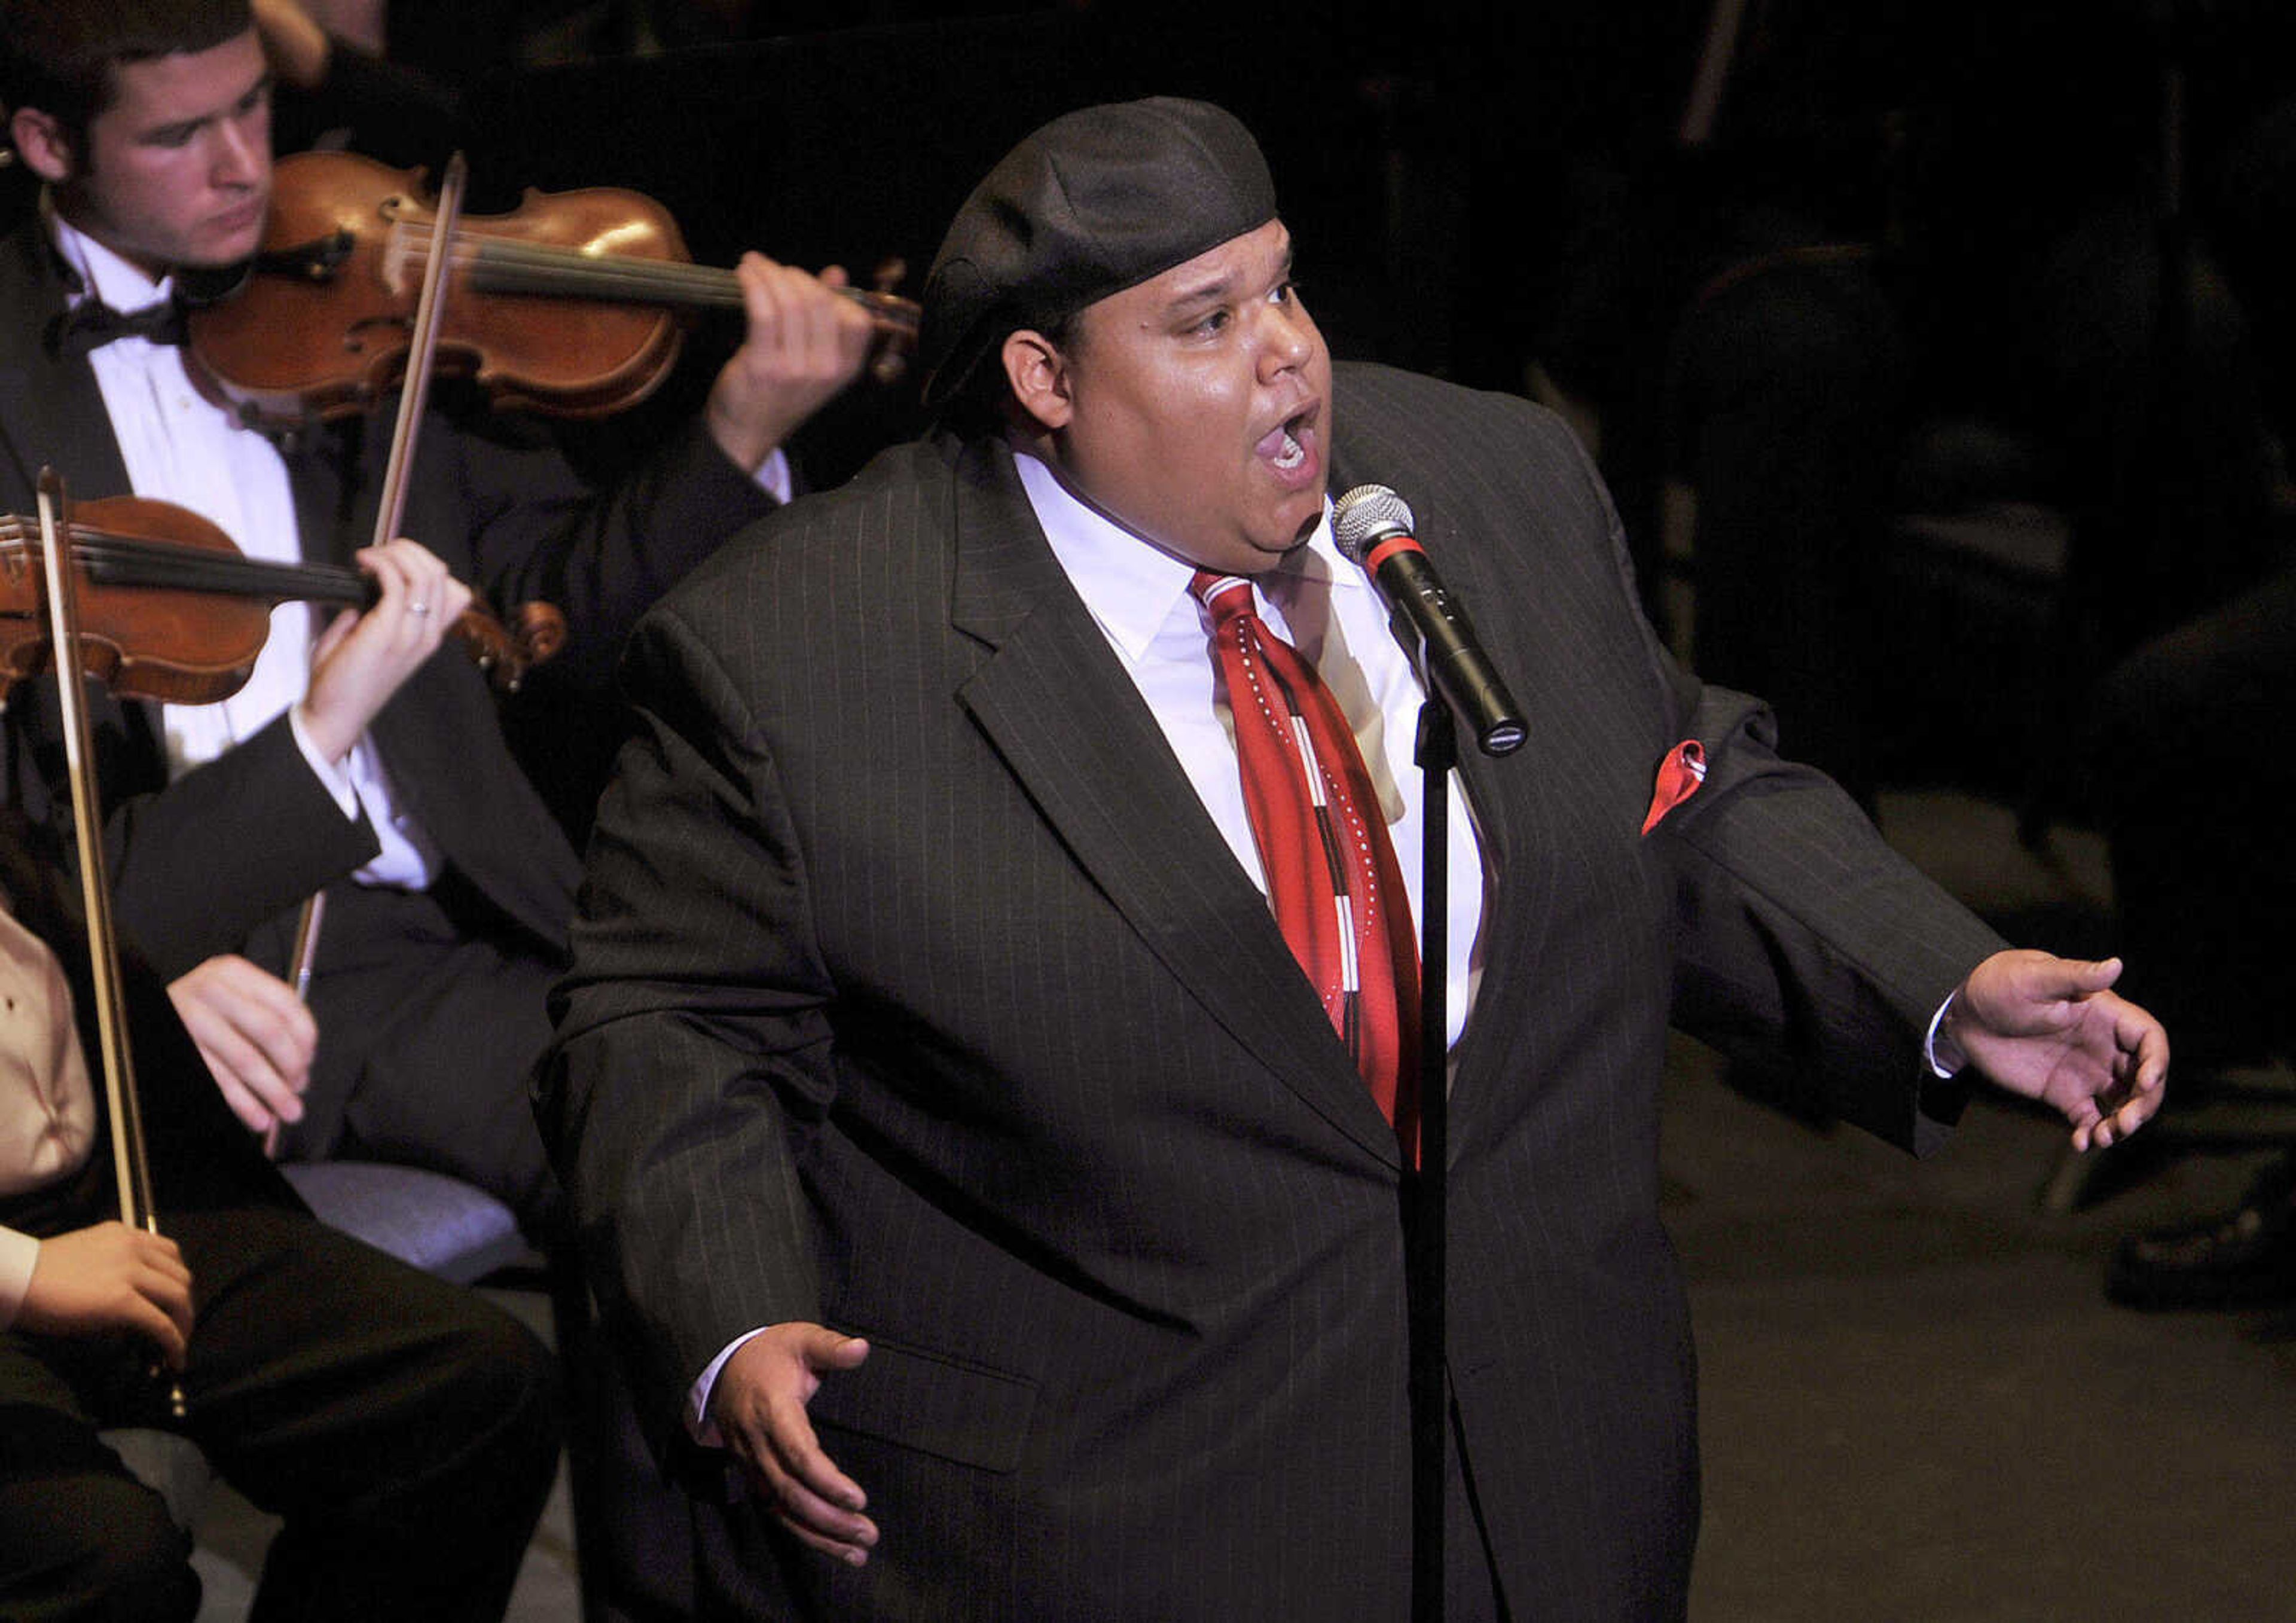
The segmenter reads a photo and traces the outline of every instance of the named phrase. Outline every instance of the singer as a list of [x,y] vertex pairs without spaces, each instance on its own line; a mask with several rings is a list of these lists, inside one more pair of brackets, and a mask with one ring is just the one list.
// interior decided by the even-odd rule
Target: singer
[[1729,1046],[1782,1045],[1827,1068],[1844,1117],[1915,1152],[1933,1148],[1978,1074],[2055,1107],[2084,1147],[2132,1132],[2156,1109],[2168,1056],[2161,1026],[2108,989],[2118,968],[2013,951],[1890,853],[1828,780],[1777,758],[1761,706],[1677,670],[1638,614],[1607,496],[1569,432],[1535,406],[1373,366],[1334,366],[1292,281],[1292,246],[1258,145],[1215,107],[1157,99],[1070,113],[1009,152],[956,213],[929,278],[922,356],[939,430],[760,525],[701,569],[641,625],[625,668],[637,723],[602,811],[540,1102],[608,1316],[646,1352],[656,1412],[703,1495],[698,1562],[711,1617],[1314,1623],[1406,1617],[1410,1567],[1401,1190],[1423,1088],[1411,1064],[1420,796],[1409,733],[1424,692],[1373,582],[1333,549],[1327,491],[1378,481],[1401,493],[1529,728],[1524,749],[1466,757],[1455,782],[1450,1001],[1452,1430],[1446,1617],[1614,1622],[1683,1615],[1697,1504],[1693,1361],[1683,1295],[1657,1211],[1657,1087],[1669,1021]]

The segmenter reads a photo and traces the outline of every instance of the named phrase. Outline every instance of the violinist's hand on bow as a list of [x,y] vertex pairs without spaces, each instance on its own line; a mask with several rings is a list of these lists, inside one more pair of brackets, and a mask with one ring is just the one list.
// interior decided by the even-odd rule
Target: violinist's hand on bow
[[745,254],[735,269],[746,305],[747,333],[743,344],[718,376],[705,408],[705,422],[717,443],[736,464],[752,472],[824,404],[853,381],[870,356],[875,327],[866,308],[833,291],[848,284],[843,270],[833,266],[816,276],[753,252]]
[[2110,990],[2121,972],[2120,960],[2076,961],[2028,949],[1998,952],[1978,965],[1951,1000],[1940,1034],[1995,1082],[2011,1092],[2051,1105],[2070,1123],[2076,1150],[2101,1149],[2134,1132],[2157,1111],[2162,1100],[2169,1055],[2167,1033],[2156,1017]]
[[471,588],[452,578],[442,561],[413,541],[402,538],[359,552],[354,561],[380,586],[380,600],[363,612],[344,611],[321,635],[315,648],[310,684],[297,713],[306,738],[331,761],[340,762],[400,685],[437,650],[446,632],[472,601]]
[[113,1330],[131,1332],[152,1342],[170,1369],[181,1370],[193,1323],[191,1275],[174,1241],[114,1220],[41,1240],[15,1322],[21,1328],[56,1337],[86,1337]]
[[168,984],[169,996],[231,1110],[250,1131],[262,1135],[268,1147],[282,1124],[300,1120],[317,1039],[316,1021],[291,984],[237,955],[221,955],[206,960]]

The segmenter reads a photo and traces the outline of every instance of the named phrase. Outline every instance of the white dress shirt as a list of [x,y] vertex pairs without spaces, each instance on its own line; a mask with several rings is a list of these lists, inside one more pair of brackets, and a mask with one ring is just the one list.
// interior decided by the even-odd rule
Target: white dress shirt
[[[1188,590],[1195,567],[1144,542],[1071,495],[1044,463],[1016,453],[1021,481],[1056,558],[1152,711],[1197,793],[1242,869],[1264,895],[1267,885],[1244,803],[1232,717],[1217,684],[1207,614]],[[1423,690],[1407,656],[1389,629],[1385,606],[1363,570],[1336,553],[1329,501],[1313,537],[1255,582],[1258,610],[1266,623],[1314,664],[1348,718],[1379,799],[1415,922],[1423,918],[1423,775],[1413,759]],[[1480,978],[1480,932],[1488,879],[1466,798],[1456,773],[1449,779],[1447,1012],[1449,1043],[1457,1044]]]

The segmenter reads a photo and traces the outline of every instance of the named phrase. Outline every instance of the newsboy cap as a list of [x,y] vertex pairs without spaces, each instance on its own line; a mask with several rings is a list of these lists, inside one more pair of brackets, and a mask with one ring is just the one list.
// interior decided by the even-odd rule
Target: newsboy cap
[[925,403],[936,406],[954,397],[981,360],[1015,330],[1047,326],[1101,299],[1137,284],[1276,217],[1273,182],[1257,143],[1234,117],[1206,102],[1161,97],[1087,108],[1059,117],[1026,137],[997,164],[959,209],[931,268],[924,289],[920,357]]

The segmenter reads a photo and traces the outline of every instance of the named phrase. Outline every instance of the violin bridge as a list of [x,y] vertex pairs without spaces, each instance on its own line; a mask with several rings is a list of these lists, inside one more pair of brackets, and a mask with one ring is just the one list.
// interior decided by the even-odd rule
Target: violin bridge
[[379,268],[381,278],[387,291],[395,297],[411,297],[413,292],[412,270],[416,249],[405,221],[394,217],[389,226]]

